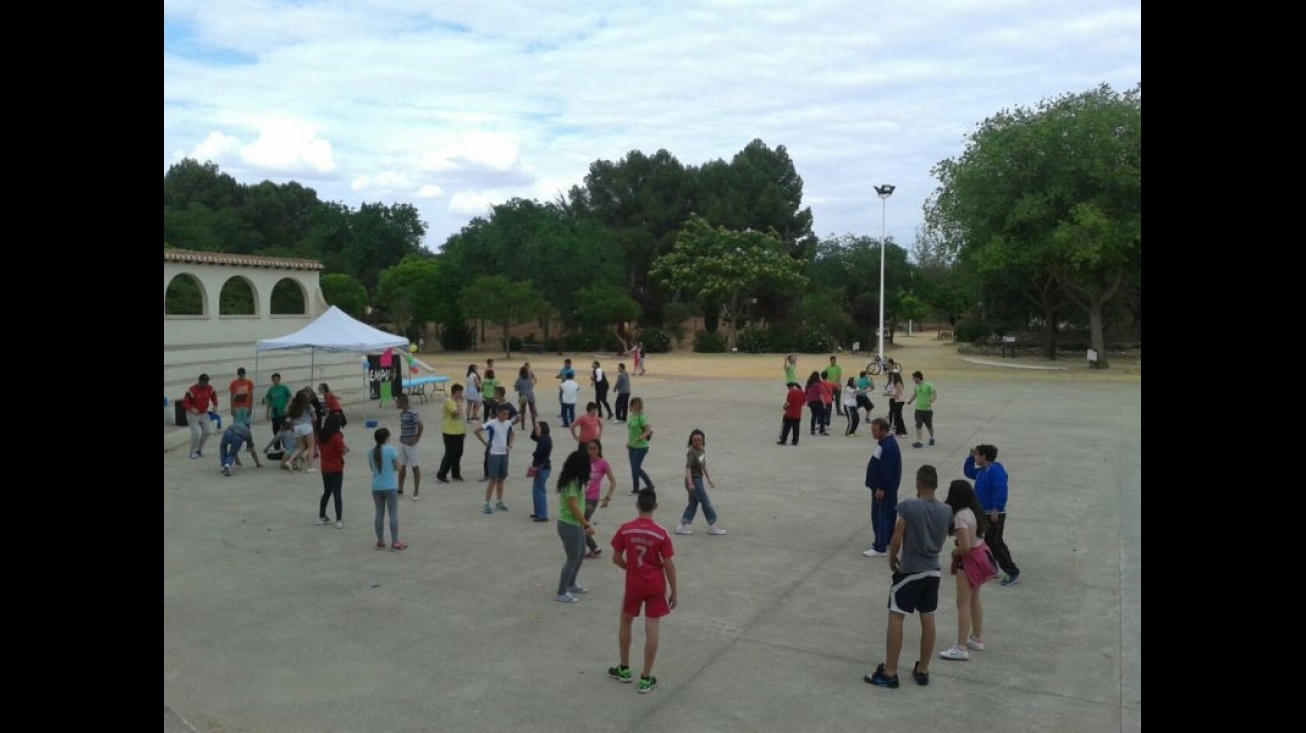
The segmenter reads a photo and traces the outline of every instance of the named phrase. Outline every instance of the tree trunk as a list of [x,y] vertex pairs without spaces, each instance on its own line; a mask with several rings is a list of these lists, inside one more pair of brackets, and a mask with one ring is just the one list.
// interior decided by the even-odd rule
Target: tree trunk
[[509,330],[511,321],[509,320],[502,321],[503,346],[505,353],[505,358],[510,359],[512,358],[510,343]]
[[1044,358],[1055,361],[1057,357],[1057,336],[1058,332],[1057,327],[1057,313],[1055,309],[1045,307],[1043,319],[1044,323],[1043,325],[1044,333],[1043,346]]
[[1097,298],[1090,298],[1088,311],[1090,328],[1090,345],[1098,354],[1097,368],[1102,369],[1110,368],[1105,350],[1104,331],[1102,312],[1105,299]]
[[727,352],[733,352],[736,347],[737,341],[737,328],[736,317],[738,301],[738,294],[732,294],[730,306],[728,315],[729,319],[729,331],[727,347]]

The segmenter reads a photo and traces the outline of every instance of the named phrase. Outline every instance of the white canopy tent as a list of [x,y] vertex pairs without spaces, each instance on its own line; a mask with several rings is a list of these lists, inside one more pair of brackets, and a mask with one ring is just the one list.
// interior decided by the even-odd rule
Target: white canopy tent
[[256,359],[255,382],[258,378],[258,354],[265,351],[310,349],[310,375],[315,365],[314,357],[317,350],[332,352],[375,352],[390,348],[405,350],[409,344],[408,339],[376,329],[353,318],[335,306],[330,306],[328,310],[306,326],[297,331],[282,337],[256,341]]

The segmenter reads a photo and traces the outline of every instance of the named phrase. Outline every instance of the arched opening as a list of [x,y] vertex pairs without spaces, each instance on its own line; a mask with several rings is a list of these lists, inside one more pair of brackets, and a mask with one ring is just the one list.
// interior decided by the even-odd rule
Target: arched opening
[[219,315],[257,315],[257,301],[252,283],[246,277],[234,276],[226,281],[221,290],[219,300]]
[[165,297],[165,315],[174,316],[200,316],[205,315],[206,300],[202,286],[197,278],[189,274],[184,273],[176,276],[169,282]]
[[270,314],[275,315],[306,315],[306,296],[302,286],[298,281],[288,278],[279,281],[274,287],[271,294],[271,303]]

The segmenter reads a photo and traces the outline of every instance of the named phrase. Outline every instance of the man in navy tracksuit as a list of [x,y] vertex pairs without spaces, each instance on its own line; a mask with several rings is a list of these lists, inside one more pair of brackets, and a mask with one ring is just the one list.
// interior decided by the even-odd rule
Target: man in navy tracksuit
[[897,517],[898,492],[902,471],[901,453],[895,437],[891,434],[888,421],[884,418],[877,418],[871,421],[872,436],[877,442],[867,467],[865,485],[873,494],[872,514],[873,544],[862,553],[866,557],[885,556],[892,537]]
[[1003,465],[996,462],[997,449],[994,445],[982,444],[973,448],[963,465],[964,476],[975,481],[974,489],[978,500],[988,519],[988,530],[984,538],[985,543],[992,551],[1005,576],[1000,585],[1009,586],[1018,582],[1020,571],[1013,561],[1003,538],[1008,492],[1008,475]]

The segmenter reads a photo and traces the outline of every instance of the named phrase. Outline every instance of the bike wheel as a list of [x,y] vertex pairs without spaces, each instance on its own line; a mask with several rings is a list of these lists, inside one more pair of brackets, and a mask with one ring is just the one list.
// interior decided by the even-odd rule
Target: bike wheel
[[881,369],[879,363],[872,362],[867,365],[866,370],[867,374],[872,376],[881,374]]

